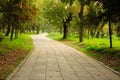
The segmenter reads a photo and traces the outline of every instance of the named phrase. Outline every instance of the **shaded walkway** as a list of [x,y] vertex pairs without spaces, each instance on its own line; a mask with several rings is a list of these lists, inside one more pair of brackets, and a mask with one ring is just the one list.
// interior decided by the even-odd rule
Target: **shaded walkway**
[[61,43],[55,41],[48,38],[44,37],[44,33],[43,35],[40,35],[32,36],[34,43],[35,47],[31,54],[24,64],[21,68],[15,75],[11,80],[120,80],[120,76],[119,76],[115,74],[111,71],[95,61],[82,53],[72,48]]

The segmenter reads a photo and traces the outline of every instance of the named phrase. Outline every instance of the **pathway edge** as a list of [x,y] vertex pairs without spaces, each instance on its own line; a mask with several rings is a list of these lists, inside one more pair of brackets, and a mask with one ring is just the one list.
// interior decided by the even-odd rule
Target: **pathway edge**
[[29,57],[32,53],[34,49],[34,47],[32,51],[30,51],[30,52],[23,60],[22,62],[21,60],[21,62],[10,74],[5,80],[11,80],[12,78],[19,70]]

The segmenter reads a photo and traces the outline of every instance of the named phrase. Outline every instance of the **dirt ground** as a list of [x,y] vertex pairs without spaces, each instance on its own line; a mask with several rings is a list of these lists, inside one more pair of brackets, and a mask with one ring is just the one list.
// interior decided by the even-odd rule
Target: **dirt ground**
[[14,50],[16,51],[12,51],[7,54],[3,55],[0,55],[0,80],[5,78],[15,67],[17,65],[21,58],[26,52],[23,50]]

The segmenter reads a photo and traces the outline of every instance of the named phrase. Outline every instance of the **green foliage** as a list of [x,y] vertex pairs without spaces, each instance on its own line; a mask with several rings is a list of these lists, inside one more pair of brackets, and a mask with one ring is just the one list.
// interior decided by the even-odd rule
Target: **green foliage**
[[69,3],[70,5],[76,0],[60,0],[64,3]]
[[0,3],[1,4],[0,7],[0,12],[1,13],[3,14],[2,15],[2,16],[1,18],[1,14],[0,14],[0,20],[3,22],[0,22],[2,25],[6,25],[4,26],[2,27],[6,28],[5,26],[9,26],[11,27],[6,30],[8,30],[7,35],[11,32],[11,41],[13,37],[14,32],[16,36],[15,37],[16,39],[19,32],[20,31],[24,29],[24,24],[28,22],[33,22],[39,11],[39,7],[38,4],[35,4],[39,2],[38,1],[32,0],[16,0],[18,1],[14,0],[1,0]]
[[[102,2],[105,10],[107,10],[105,12],[106,14],[109,8],[109,13],[111,17],[111,21],[115,22],[119,22],[120,18],[119,14],[120,15],[119,9],[120,11],[120,4],[119,6],[120,2],[119,0],[111,0],[111,2],[104,0],[98,0]],[[104,15],[108,17],[108,14]]]
[[49,33],[48,37],[50,37],[55,40],[59,40],[57,41],[62,40],[62,34],[61,34],[57,32],[53,32]]
[[[3,74],[2,78],[4,78],[4,79],[8,77],[8,75],[17,67],[15,66],[19,66],[17,65],[21,63],[20,62],[29,54],[27,53],[31,53],[29,52],[33,49],[33,45],[32,40],[30,36],[31,35],[25,34],[21,35],[20,35],[19,39],[15,39],[12,41],[9,40],[9,37],[4,37],[3,41],[1,42],[0,43],[0,55],[4,55],[2,56],[7,55],[8,55],[12,52],[13,54],[14,52],[17,53],[15,52],[19,53],[18,55],[21,55],[20,57],[20,58],[16,60],[18,61],[11,62],[13,63],[9,66],[7,66],[8,68],[6,72],[6,73]],[[21,54],[21,53],[17,51],[22,51],[23,54],[22,55]]]
[[[58,2],[57,3],[53,1],[46,1],[43,3],[47,6],[44,7],[44,18],[45,18],[53,25],[60,27],[61,27],[62,22],[63,18],[65,20],[69,12],[66,8],[65,10],[65,4]],[[60,25],[61,26],[59,26],[59,25]]]
[[[30,35],[21,35],[19,39],[16,39],[12,41],[9,40],[9,37],[4,37],[3,41],[1,42],[0,43],[1,47],[0,45],[0,54],[6,54],[12,50],[16,50],[20,48],[21,49],[29,51],[30,50],[33,48],[32,41],[32,39],[30,39]],[[30,44],[27,44],[28,43]]]
[[[73,34],[69,35],[67,39],[65,40],[68,41],[74,41],[76,44],[77,42],[76,46],[80,46],[85,48],[85,51],[93,51],[100,52],[104,54],[118,54],[120,49],[120,43],[119,45],[120,42],[118,38],[114,39],[113,44],[114,49],[113,47],[113,49],[109,49],[109,39],[105,38],[98,38],[100,39],[97,38],[85,39],[85,41],[81,43],[78,43],[78,35],[71,35]],[[56,40],[60,40],[61,39],[62,41],[62,38],[60,34],[59,33],[53,34],[55,33],[50,33],[49,37],[51,37]]]
[[0,33],[0,36],[4,36],[4,34],[2,33]]

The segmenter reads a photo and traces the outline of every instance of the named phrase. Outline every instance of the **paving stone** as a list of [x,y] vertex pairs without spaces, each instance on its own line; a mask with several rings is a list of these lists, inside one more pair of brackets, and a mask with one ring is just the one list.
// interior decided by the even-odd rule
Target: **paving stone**
[[108,69],[104,66],[100,64],[95,60],[87,56],[81,52],[78,51],[68,46],[53,40],[45,37],[45,34],[41,34],[43,35],[38,35],[32,36],[33,40],[35,46],[34,49],[31,54],[22,66],[10,80],[120,80],[120,76],[117,75],[110,70]]

